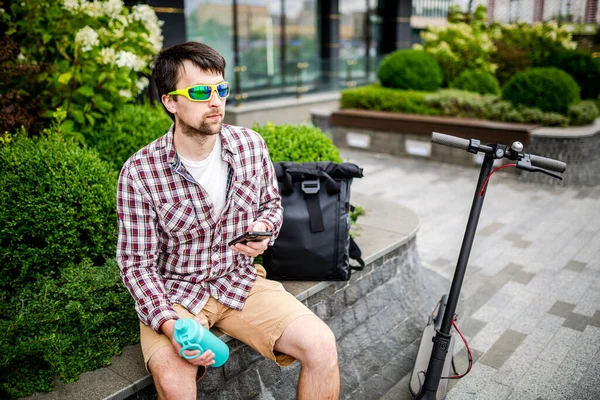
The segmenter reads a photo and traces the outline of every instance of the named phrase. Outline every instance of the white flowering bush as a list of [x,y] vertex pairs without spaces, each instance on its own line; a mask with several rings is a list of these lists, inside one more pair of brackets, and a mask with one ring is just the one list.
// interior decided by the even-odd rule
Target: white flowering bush
[[493,60],[500,66],[497,75],[501,83],[505,83],[518,72],[537,66],[553,66],[553,59],[558,52],[574,50],[577,46],[576,42],[572,40],[572,34],[565,28],[560,26],[555,21],[539,22],[532,25],[521,23],[505,24],[499,26],[500,35],[497,41],[497,50]]
[[89,1],[85,0],[23,0],[13,2],[10,9],[0,15],[8,28],[6,34],[15,38],[21,45],[20,62],[40,65],[40,71],[35,78],[39,87],[34,94],[30,93],[48,117],[59,107],[67,112],[67,120],[62,124],[65,131],[80,132],[83,125],[92,125],[104,119],[115,109],[134,100],[137,95],[147,87],[148,79],[143,76],[149,74],[152,57],[161,50],[163,38],[161,29],[162,23],[149,5],[135,5],[130,9],[125,7],[122,0]]
[[412,46],[417,49],[422,49],[434,56],[444,71],[444,76],[446,83],[452,82],[463,70],[477,70],[493,74],[498,66],[490,60],[495,49],[493,31],[489,30],[480,18],[485,18],[485,14],[479,7],[470,22],[451,22],[445,26],[431,27],[421,32],[422,43]]

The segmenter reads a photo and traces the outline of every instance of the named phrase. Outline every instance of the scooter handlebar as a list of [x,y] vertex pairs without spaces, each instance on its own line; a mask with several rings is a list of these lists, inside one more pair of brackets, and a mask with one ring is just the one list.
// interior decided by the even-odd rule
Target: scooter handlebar
[[530,156],[531,164],[534,166],[548,170],[553,171],[560,173],[564,172],[566,169],[566,163],[561,161],[544,157],[531,154]]
[[[471,144],[470,140],[437,132],[432,132],[431,142],[434,143],[456,148],[469,151]],[[566,163],[561,161],[531,154],[530,153],[529,158],[532,166],[555,172],[562,173],[566,170]],[[483,150],[484,146],[480,146],[480,150]]]
[[436,132],[433,132],[431,138],[431,142],[434,143],[456,148],[464,150],[468,150],[470,145],[470,140],[449,135]]

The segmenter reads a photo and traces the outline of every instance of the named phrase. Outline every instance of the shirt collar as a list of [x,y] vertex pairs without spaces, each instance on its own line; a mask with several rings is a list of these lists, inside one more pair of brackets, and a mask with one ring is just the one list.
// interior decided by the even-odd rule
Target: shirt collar
[[[172,124],[165,136],[165,150],[167,157],[167,163],[175,168],[180,162],[179,158],[174,146],[174,128],[175,124]],[[231,133],[227,124],[223,124],[219,136],[221,140],[222,148],[222,156],[224,160],[232,159],[230,157],[236,153],[236,149],[232,142]]]

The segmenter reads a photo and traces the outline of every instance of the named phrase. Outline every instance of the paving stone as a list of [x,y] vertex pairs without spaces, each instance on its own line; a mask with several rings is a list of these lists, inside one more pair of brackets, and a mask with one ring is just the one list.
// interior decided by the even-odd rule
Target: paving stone
[[596,311],[600,310],[600,291],[593,284],[585,293],[577,304],[573,311],[573,312],[593,317]]
[[497,222],[493,222],[493,223],[486,225],[484,228],[477,231],[477,236],[485,236],[490,235],[495,233],[505,225],[502,223]]
[[588,264],[586,263],[580,262],[578,261],[572,260],[564,267],[567,269],[572,270],[577,272],[581,272],[585,267]]
[[529,371],[522,376],[511,395],[508,399],[539,399],[544,393],[545,384],[552,378],[559,366],[559,365],[546,361],[538,360],[533,363]]
[[543,360],[557,364],[561,363],[570,351],[577,341],[581,334],[582,333],[569,328],[565,328],[564,324],[557,332],[548,344],[545,350],[537,357],[541,360]]
[[527,335],[511,330],[507,330],[497,340],[481,359],[479,362],[499,370],[506,360],[514,353],[517,348],[523,341]]
[[513,246],[518,248],[525,249],[531,246],[532,244],[532,242],[531,241],[523,240],[517,240],[513,241]]
[[[478,367],[473,369],[467,376],[459,381],[448,394],[446,398],[448,400],[453,400],[467,398],[472,398],[470,397],[461,397],[465,395],[470,396],[475,396],[482,391],[493,376],[497,373],[496,369],[478,363]],[[479,397],[471,397],[475,399]]]
[[470,317],[463,321],[457,320],[457,324],[462,333],[467,337],[473,337],[485,327],[486,322],[478,320],[474,317]]
[[480,308],[473,314],[473,318],[480,320],[484,322],[490,322],[494,320],[497,315],[502,311],[499,307],[493,307],[486,305],[485,305]]
[[561,301],[557,301],[548,312],[550,314],[565,318],[569,317],[572,313],[575,306],[574,304],[569,304]]
[[511,387],[503,385],[493,381],[489,381],[485,386],[481,392],[477,394],[478,398],[489,400],[506,400],[510,395],[512,391]]

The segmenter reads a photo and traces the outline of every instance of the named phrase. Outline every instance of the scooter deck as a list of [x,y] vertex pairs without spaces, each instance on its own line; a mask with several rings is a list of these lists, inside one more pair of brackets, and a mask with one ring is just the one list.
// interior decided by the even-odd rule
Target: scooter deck
[[[419,393],[420,390],[425,378],[424,374],[419,372],[427,370],[433,346],[433,339],[436,334],[433,322],[425,327],[421,339],[417,356],[411,376],[409,384],[410,388],[413,393]],[[454,342],[454,336],[452,336],[443,369],[442,376],[450,376],[450,369],[453,356]],[[439,384],[436,396],[437,400],[443,400],[446,396],[448,384],[448,379],[442,379]]]

